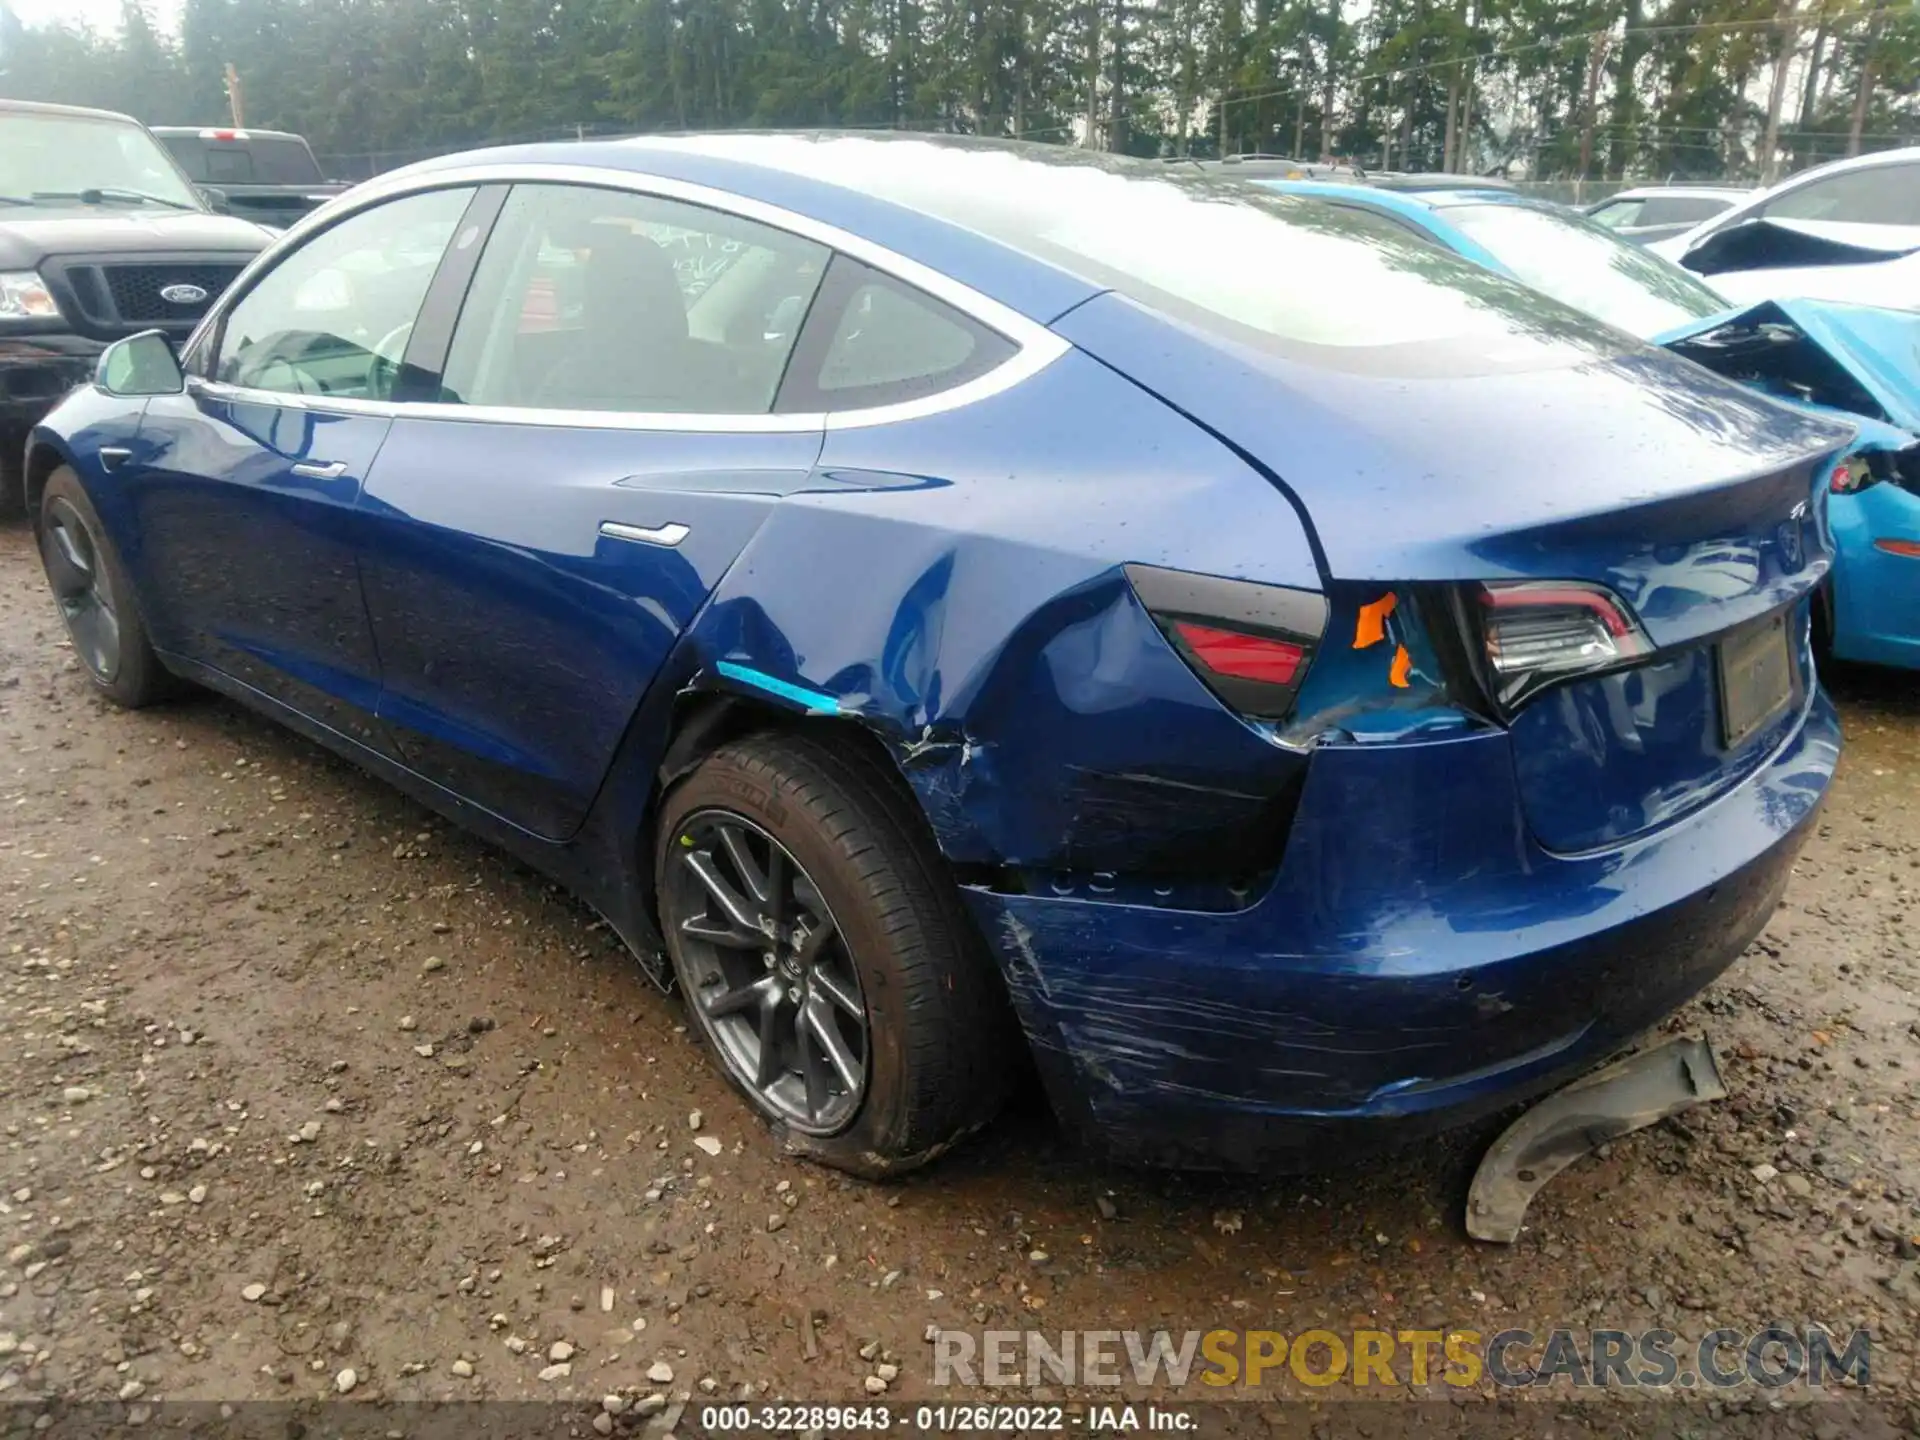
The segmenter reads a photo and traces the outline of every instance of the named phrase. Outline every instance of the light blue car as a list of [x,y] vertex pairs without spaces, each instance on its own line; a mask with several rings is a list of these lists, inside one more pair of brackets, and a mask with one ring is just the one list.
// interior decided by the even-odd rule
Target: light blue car
[[1819,615],[1822,642],[1837,658],[1920,669],[1920,386],[1920,314],[1805,299],[1734,308],[1693,274],[1572,212],[1505,191],[1486,188],[1399,194],[1362,185],[1276,181],[1257,184],[1383,215],[1473,261],[1719,372],[1811,409],[1843,412],[1860,430],[1857,448],[1832,472],[1830,514],[1838,560]]

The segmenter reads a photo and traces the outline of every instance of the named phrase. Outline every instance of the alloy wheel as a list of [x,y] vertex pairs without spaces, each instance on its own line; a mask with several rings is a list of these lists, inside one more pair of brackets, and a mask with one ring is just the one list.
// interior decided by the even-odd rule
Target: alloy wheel
[[683,987],[700,1026],[735,1078],[795,1129],[822,1137],[843,1130],[857,1115],[866,1091],[869,1055],[869,1022],[858,971],[838,924],[813,880],[784,846],[752,822],[729,812],[708,809],[689,816],[676,834],[661,901]]
[[121,657],[120,619],[99,547],[85,519],[65,500],[56,500],[44,518],[42,547],[47,575],[76,653],[97,679],[109,683],[118,671]]

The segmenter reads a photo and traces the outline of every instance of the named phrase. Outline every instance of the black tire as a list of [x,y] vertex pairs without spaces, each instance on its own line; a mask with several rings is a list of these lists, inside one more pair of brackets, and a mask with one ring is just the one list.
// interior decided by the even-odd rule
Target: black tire
[[[734,1087],[769,1124],[788,1151],[870,1179],[918,1168],[990,1121],[1003,1105],[1016,1073],[1016,1032],[994,964],[963,908],[953,880],[909,800],[859,754],[813,738],[766,733],[730,743],[709,756],[665,797],[657,827],[655,877],[662,931],[693,1025]],[[840,1020],[864,1042],[864,1092],[824,1095],[827,1100],[858,1105],[838,1121],[828,1103],[807,1123],[815,1092],[800,1062],[763,1088],[721,1026],[757,1032],[760,1052],[767,1049],[770,1002],[719,1021],[708,1013],[721,999],[765,987],[814,1000],[830,966],[857,983],[863,1021]],[[717,905],[694,864],[727,849],[705,839],[730,827],[754,846],[761,887],[778,868],[762,842],[778,842],[791,866],[786,930],[803,937],[815,911],[831,912],[814,929],[836,933],[821,947],[817,973],[785,979],[805,944],[712,945]],[[797,1010],[791,1034],[780,1032],[783,1047],[806,1043]],[[804,1106],[771,1098],[782,1086]],[[735,937],[768,933],[730,925]],[[722,971],[751,977],[734,987]],[[744,873],[722,857],[730,878]]]
[[106,531],[79,480],[68,467],[60,467],[49,478],[40,499],[37,528],[43,563],[77,659],[97,690],[121,708],[138,709],[176,695],[181,685],[162,665],[152,648],[129,580]]
[[26,517],[25,479],[21,437],[0,429],[0,523],[18,520]]

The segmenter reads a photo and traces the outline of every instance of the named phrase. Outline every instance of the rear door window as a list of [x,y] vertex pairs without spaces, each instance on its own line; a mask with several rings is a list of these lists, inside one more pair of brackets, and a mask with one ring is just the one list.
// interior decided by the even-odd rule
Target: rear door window
[[199,147],[200,159],[197,178],[201,178],[212,184],[256,184],[256,175],[251,154],[243,148],[201,142]]
[[1637,199],[1611,201],[1591,212],[1589,218],[1610,229],[1621,229],[1643,223],[1640,218],[1645,201]]
[[787,413],[836,412],[901,403],[937,394],[980,377],[1012,357],[1018,348],[1004,336],[948,305],[892,277],[845,256],[836,256],[782,387],[776,408]]
[[171,135],[160,139],[193,181],[211,185],[234,184],[306,185],[323,183],[324,177],[307,144],[298,137],[251,135],[245,140],[226,140],[200,135]]
[[293,137],[256,135],[246,143],[255,182],[264,184],[297,185],[321,183],[324,177],[310,150],[302,140]]
[[1832,175],[1783,193],[1755,212],[1771,219],[1894,225],[1920,225],[1920,164],[1885,164]]
[[1707,197],[1652,197],[1645,201],[1636,224],[1646,226],[1677,224],[1695,224],[1718,214],[1729,206],[1732,200]]
[[211,183],[208,167],[205,143],[196,138],[183,136],[156,136],[164,148],[170,153],[190,179],[197,183]]

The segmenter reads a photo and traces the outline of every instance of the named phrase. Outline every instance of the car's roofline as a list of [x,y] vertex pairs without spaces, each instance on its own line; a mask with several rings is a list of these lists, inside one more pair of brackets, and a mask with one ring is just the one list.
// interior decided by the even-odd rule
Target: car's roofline
[[1407,191],[1392,190],[1367,184],[1306,179],[1302,180],[1259,180],[1261,186],[1283,193],[1312,197],[1347,200],[1405,213],[1442,210],[1470,204],[1498,204],[1547,210],[1558,209],[1550,203],[1512,190],[1491,188],[1481,189],[1466,188]]
[[[982,290],[889,246],[812,215],[731,190],[633,168],[520,159],[475,159],[457,166],[411,167],[366,182],[305,216],[262,251],[209,310],[196,330],[196,337],[217,324],[247,292],[256,276],[313,233],[365,208],[401,196],[450,187],[524,183],[593,185],[708,207],[811,240],[917,288],[1008,338],[1017,348],[1013,356],[972,381],[921,399],[837,412],[702,417],[699,428],[760,432],[863,427],[920,417],[962,407],[1020,383],[1074,348],[1046,325]],[[497,411],[469,406],[456,413],[478,422],[543,423],[641,430],[686,430],[690,417],[683,413],[545,412],[512,407]],[[436,402],[403,404],[329,398],[324,406],[349,413],[443,415],[449,408]]]
[[[1108,287],[1014,242],[815,171],[797,162],[789,147],[794,140],[937,144],[943,147],[1044,157],[1056,147],[934,134],[832,130],[771,130],[752,132],[710,132],[535,144],[472,151],[429,159],[365,183],[372,185],[430,177],[477,166],[522,166],[548,171],[598,172],[611,185],[645,189],[654,181],[704,188],[709,204],[747,214],[738,201],[774,207],[808,222],[847,231],[933,271],[947,273],[976,292],[1042,325]],[[702,148],[712,141],[724,141],[724,148]],[[770,142],[763,152],[755,142]]]
[[1838,159],[1804,169],[1786,177],[1771,186],[1759,187],[1763,191],[1776,190],[1814,177],[1889,164],[1920,162],[1920,145],[1865,153],[1860,155]]
[[137,119],[127,114],[98,108],[73,106],[41,102],[0,98],[0,113],[22,113],[53,117],[113,122],[143,128]]
[[305,142],[305,137],[299,133],[248,126],[154,126],[148,127],[154,135],[164,138],[173,137],[203,139],[218,139],[224,136],[231,136],[234,143],[253,138],[284,139]]
[[1630,187],[1591,203],[1597,206],[1620,200],[1652,198],[1722,198],[1737,199],[1755,193],[1758,187],[1730,184],[1699,183],[1695,184],[1651,185]]
[[1512,190],[1463,188],[1422,192],[1430,199],[1431,209],[1442,210],[1468,205],[1495,204],[1545,210],[1561,210],[1565,208],[1549,201]]

